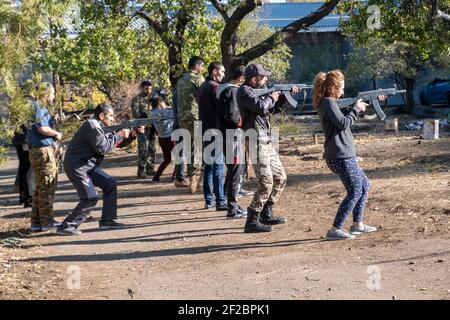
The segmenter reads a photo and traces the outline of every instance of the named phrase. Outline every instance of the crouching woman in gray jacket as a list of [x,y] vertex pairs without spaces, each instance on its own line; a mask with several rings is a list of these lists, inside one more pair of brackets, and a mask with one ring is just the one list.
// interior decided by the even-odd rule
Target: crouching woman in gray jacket
[[[325,137],[324,150],[323,156],[330,170],[338,176],[346,188],[347,195],[340,205],[332,226],[326,236],[326,240],[341,240],[352,239],[359,234],[373,232],[378,229],[363,223],[365,205],[367,200],[369,187],[369,180],[357,162],[355,145],[350,127],[355,123],[359,113],[365,111],[367,104],[359,100],[348,112],[342,113],[335,100],[343,95],[345,85],[344,76],[340,70],[334,70],[327,73],[320,72],[314,79],[313,103],[318,112]],[[353,216],[353,224],[348,233],[343,228],[345,221],[352,212]],[[385,96],[379,96],[379,100],[384,100]]]

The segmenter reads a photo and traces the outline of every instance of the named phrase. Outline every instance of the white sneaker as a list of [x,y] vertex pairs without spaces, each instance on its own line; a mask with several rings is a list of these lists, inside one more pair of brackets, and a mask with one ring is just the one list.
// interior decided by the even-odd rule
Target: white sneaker
[[337,229],[333,230],[330,229],[327,233],[326,236],[326,240],[348,240],[356,238],[354,235],[352,235],[341,229]]
[[57,227],[61,226],[61,223],[56,221],[57,220],[53,220],[51,221],[46,225],[41,226],[41,231],[47,231]]
[[351,227],[349,231],[350,234],[353,235],[358,235],[363,233],[367,233],[376,232],[378,228],[370,226],[364,224],[362,227],[358,227],[352,226]]

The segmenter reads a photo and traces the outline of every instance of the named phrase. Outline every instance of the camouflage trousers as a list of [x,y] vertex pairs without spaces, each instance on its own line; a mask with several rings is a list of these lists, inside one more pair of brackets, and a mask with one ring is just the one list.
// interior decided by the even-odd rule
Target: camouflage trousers
[[31,222],[43,225],[46,225],[53,220],[53,207],[54,197],[57,185],[57,165],[55,155],[55,151],[53,147],[42,147],[38,148],[32,147],[29,151],[29,159],[35,175],[35,187],[33,197],[32,207]]
[[153,172],[155,167],[156,147],[156,131],[153,127],[145,129],[145,133],[139,134],[137,135],[138,147],[138,175],[144,172],[149,175]]
[[[201,171],[202,165],[201,163],[195,163],[195,154],[200,152],[201,154],[201,143],[197,145],[200,147],[196,147],[194,143],[194,121],[181,121],[180,119],[179,124],[179,128],[182,129],[186,129],[189,133],[191,138],[190,149],[191,155],[189,159],[186,159],[187,163],[187,177],[191,177],[195,175],[199,175]],[[195,138],[198,139],[202,139],[201,135],[200,137]]]
[[266,144],[262,143],[258,143],[257,148],[257,162],[253,166],[257,178],[258,186],[252,201],[249,207],[257,212],[261,212],[265,203],[269,201],[273,203],[277,202],[285,187],[287,178],[284,168],[277,152],[271,143]]

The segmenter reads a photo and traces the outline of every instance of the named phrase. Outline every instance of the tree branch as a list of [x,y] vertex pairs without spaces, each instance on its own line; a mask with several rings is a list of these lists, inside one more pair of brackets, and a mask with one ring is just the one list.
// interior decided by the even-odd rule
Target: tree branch
[[331,0],[323,5],[316,11],[312,13],[307,16],[295,21],[274,34],[259,44],[251,48],[235,57],[243,64],[246,64],[251,61],[263,55],[274,48],[278,44],[280,43],[288,37],[295,34],[302,29],[306,29],[310,26],[314,24],[332,12],[341,0]]
[[220,3],[218,0],[209,0],[223,18],[227,24],[230,19],[230,17],[227,12],[228,6],[228,5]]
[[158,1],[157,6],[162,17],[166,16],[166,13],[165,13],[163,8],[160,2],[159,3]]
[[148,16],[147,14],[140,10],[134,13],[134,16],[138,16],[146,20],[149,25],[149,27],[153,29],[163,38],[164,30],[163,26],[157,21]]
[[97,89],[103,93],[107,96],[108,100],[111,100],[112,98],[111,94],[111,90],[105,83],[101,82],[101,83],[97,85]]
[[261,6],[262,4],[262,0],[245,0],[245,5],[241,5],[237,7],[233,13],[230,18],[230,22],[237,21],[239,26],[239,24],[247,14],[254,10],[257,6]]
[[187,12],[183,10],[179,10],[181,11],[178,11],[175,17],[176,18],[175,33],[175,37],[174,41],[177,42],[183,42],[184,38],[184,32],[186,28],[186,25],[192,20],[192,16]]
[[232,65],[236,52],[237,38],[237,31],[240,24],[245,17],[258,6],[262,4],[262,0],[247,0],[236,8],[229,19],[226,21],[224,29],[221,36],[221,50],[223,62],[228,68]]

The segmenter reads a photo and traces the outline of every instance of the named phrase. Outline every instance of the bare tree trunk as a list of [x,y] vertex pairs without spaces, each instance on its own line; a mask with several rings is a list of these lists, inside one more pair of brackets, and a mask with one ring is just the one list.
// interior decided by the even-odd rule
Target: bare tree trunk
[[182,71],[181,68],[183,64],[182,59],[182,53],[181,42],[177,43],[173,43],[169,44],[168,52],[169,51],[168,57],[170,69],[169,76],[169,78],[172,88],[175,88],[177,82],[180,77]]
[[62,103],[63,99],[62,95],[61,84],[59,75],[55,72],[53,70],[52,75],[52,80],[55,92],[55,103],[57,108],[60,109],[62,108]]
[[113,101],[112,100],[112,95],[111,88],[110,88],[103,84],[97,86],[98,90],[106,95],[109,101],[111,101],[113,103],[115,102]]
[[[186,37],[185,32],[187,24],[195,18],[189,10],[182,6],[174,17],[173,21],[169,21],[163,14],[163,18],[160,21],[149,16],[143,10],[135,12],[135,15],[139,16],[147,21],[149,28],[153,29],[160,37],[168,49],[169,70],[169,78],[172,88],[175,88],[177,82],[181,75],[183,63],[182,58],[182,47]],[[169,25],[175,22],[175,28],[172,32]]]
[[[247,64],[251,61],[274,49],[277,45],[282,43],[287,38],[295,34],[302,29],[306,29],[326,16],[336,7],[341,0],[330,0],[322,5],[319,9],[309,15],[297,20],[285,27],[257,45],[238,55],[237,54],[237,31],[240,24],[244,18],[258,6],[262,5],[262,0],[242,0],[230,15],[227,4],[218,0],[211,0],[211,2],[218,12],[223,17],[225,24],[221,39],[221,47],[222,61],[228,73],[232,72],[236,67]],[[149,27],[156,31],[166,45],[169,51],[170,79],[172,87],[175,87],[177,81],[181,75],[181,69],[183,65],[181,54],[185,36],[184,33],[188,22],[192,21],[194,17],[190,11],[180,1],[181,5],[173,20],[168,21],[164,13],[159,20],[149,15],[144,10],[140,10],[134,13],[147,21]],[[171,33],[169,26],[175,21],[175,28],[174,33]]]
[[217,0],[212,0],[211,2],[222,16],[224,18],[225,24],[221,39],[221,47],[222,61],[226,69],[230,72],[240,65],[244,65],[272,50],[284,41],[290,36],[296,34],[299,30],[306,29],[328,15],[338,4],[341,0],[331,0],[323,5],[316,11],[307,16],[297,20],[278,31],[268,38],[255,46],[238,55],[236,50],[237,38],[237,31],[240,24],[247,14],[254,10],[258,6],[263,3],[258,0],[250,0],[242,1],[240,6],[238,6],[230,16],[227,12],[227,8]]

